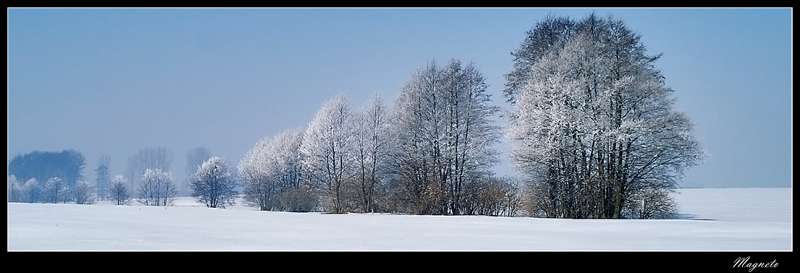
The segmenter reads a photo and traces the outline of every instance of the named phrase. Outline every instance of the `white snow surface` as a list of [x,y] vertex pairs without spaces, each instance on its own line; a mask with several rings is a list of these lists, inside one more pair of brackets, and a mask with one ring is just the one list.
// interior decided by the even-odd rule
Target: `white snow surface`
[[261,211],[238,204],[226,209],[207,208],[190,198],[179,198],[172,207],[151,207],[132,205],[116,206],[107,201],[90,205],[8,203],[8,251],[338,251],[639,251],[792,251],[792,188],[743,188],[681,189],[674,195],[681,209],[681,219],[661,220],[604,220],[548,219],[519,217],[391,215],[387,214],[339,214],[275,212]]

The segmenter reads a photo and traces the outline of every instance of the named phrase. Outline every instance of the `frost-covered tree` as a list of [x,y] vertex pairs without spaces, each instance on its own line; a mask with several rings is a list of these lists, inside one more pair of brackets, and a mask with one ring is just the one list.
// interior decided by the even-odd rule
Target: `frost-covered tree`
[[23,184],[22,188],[24,196],[24,202],[33,203],[45,201],[42,198],[42,188],[35,178],[30,178]]
[[197,197],[199,201],[205,203],[207,207],[214,208],[220,207],[223,208],[227,205],[234,205],[237,193],[235,189],[236,184],[231,175],[227,161],[222,158],[217,156],[213,156],[207,160],[198,168],[196,172],[190,179],[190,187],[192,191],[192,196]]
[[277,191],[274,184],[272,183],[268,168],[267,158],[268,146],[270,142],[270,138],[265,138],[258,141],[254,147],[246,153],[237,166],[238,173],[244,185],[243,192],[245,204],[258,207],[261,210],[272,210],[276,208]]
[[128,160],[127,174],[132,189],[138,188],[139,182],[146,169],[158,169],[169,173],[173,157],[173,153],[165,147],[157,146],[159,147],[150,147],[141,149],[135,154],[129,157]]
[[129,188],[129,184],[125,177],[121,175],[115,175],[112,179],[109,189],[108,195],[111,200],[116,202],[117,205],[121,205],[127,203],[130,198],[131,194]]
[[7,184],[7,194],[8,202],[24,202],[25,198],[25,194],[24,192],[22,183],[19,182],[14,175],[8,175]]
[[138,201],[145,205],[152,206],[164,206],[171,205],[174,200],[177,190],[174,180],[170,172],[167,172],[160,169],[146,169],[142,176],[138,192]]
[[98,166],[95,170],[96,174],[96,180],[97,200],[105,200],[108,192],[108,188],[111,182],[110,172],[109,174],[110,156],[105,154],[99,158],[98,162]]
[[354,145],[357,169],[356,174],[356,187],[360,202],[362,212],[372,212],[374,205],[376,187],[379,186],[388,174],[389,162],[392,150],[392,136],[390,131],[391,127],[389,111],[380,95],[376,94],[365,107],[360,110],[355,117],[356,124],[354,134]]
[[269,147],[273,155],[269,161],[271,166],[271,171],[280,193],[280,206],[281,210],[300,212],[305,212],[318,210],[319,200],[318,194],[310,184],[310,176],[303,166],[303,154],[299,151],[305,137],[305,132],[298,129],[282,131],[274,137]]
[[576,24],[573,20],[565,17],[557,17],[549,14],[544,20],[537,22],[533,28],[528,31],[525,39],[518,49],[512,52],[513,60],[513,70],[505,75],[506,80],[503,92],[508,101],[513,105],[516,101],[518,94],[531,78],[531,68],[538,63],[541,58],[549,52],[551,48],[560,48],[575,34]]
[[353,107],[348,99],[343,95],[339,95],[333,99],[325,102],[318,111],[308,126],[300,150],[303,156],[303,165],[313,182],[324,191],[330,206],[328,210],[333,213],[343,213],[349,209],[344,206],[345,182],[353,178],[354,168],[353,129],[353,122],[355,115]]
[[299,149],[304,137],[304,130],[286,130],[275,135],[261,139],[245,156],[240,162],[237,167],[239,175],[244,183],[243,188],[244,201],[248,205],[259,207],[260,210],[275,210],[308,211],[315,210],[317,205],[315,193],[307,187],[303,187],[308,180],[301,163],[301,154]]
[[400,209],[411,213],[424,214],[464,214],[464,188],[466,183],[493,175],[489,168],[497,163],[497,153],[491,146],[499,141],[500,134],[499,127],[493,124],[492,118],[500,109],[490,104],[490,96],[486,91],[487,86],[483,76],[472,63],[464,65],[458,60],[451,60],[446,66],[439,66],[435,61],[413,75],[401,91],[395,103],[395,113],[394,118],[397,149],[394,156],[397,175],[395,182],[400,190],[394,195],[401,199],[395,202],[405,207]]
[[63,201],[65,202],[65,199],[67,199],[69,188],[60,177],[53,177],[48,179],[42,191],[46,202],[57,203]]
[[88,181],[82,180],[76,183],[72,188],[71,186],[71,191],[72,199],[78,204],[94,204],[95,200],[92,195],[92,189]]
[[624,211],[634,202],[654,204],[653,200],[639,200],[656,196],[646,192],[662,193],[666,190],[674,189],[685,168],[695,165],[704,156],[699,143],[693,136],[693,124],[685,113],[673,110],[675,99],[671,97],[673,90],[665,85],[664,78],[654,64],[658,57],[647,55],[639,35],[628,29],[622,21],[611,18],[601,19],[592,14],[581,21],[563,24],[572,28],[566,41],[553,46],[538,46],[546,49],[529,69],[527,79],[515,95],[516,101],[507,116],[510,124],[507,135],[512,142],[512,159],[518,169],[529,177],[534,200],[533,214],[546,217],[581,218],[618,218],[628,215],[648,216]]

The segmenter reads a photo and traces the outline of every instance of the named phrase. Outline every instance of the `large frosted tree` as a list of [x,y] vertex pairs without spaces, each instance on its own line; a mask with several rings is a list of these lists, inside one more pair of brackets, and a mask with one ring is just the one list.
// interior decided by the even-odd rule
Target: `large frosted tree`
[[658,57],[647,55],[638,34],[627,28],[622,21],[610,17],[602,19],[592,14],[581,21],[572,22],[564,18],[557,19],[549,18],[547,22],[559,22],[568,29],[561,43],[530,46],[545,49],[530,56],[539,56],[525,72],[526,79],[517,92],[512,92],[515,102],[508,114],[509,120],[508,137],[512,142],[512,159],[520,171],[528,176],[535,206],[534,215],[549,217],[582,218],[668,217],[670,213],[649,213],[635,210],[663,203],[661,209],[674,205],[667,192],[676,187],[684,169],[693,165],[704,156],[699,143],[693,136],[693,123],[685,113],[674,110],[673,90],[666,86],[664,78],[654,64]]
[[380,95],[376,94],[357,114],[355,118],[354,145],[356,163],[356,186],[362,212],[372,212],[376,195],[376,187],[379,187],[389,173],[389,162],[392,150],[392,141],[390,116],[390,112]]
[[303,166],[308,172],[313,182],[324,191],[329,204],[328,211],[334,213],[344,213],[347,209],[343,204],[346,185],[347,181],[353,177],[354,167],[353,130],[355,111],[350,101],[343,94],[338,96],[324,103],[309,124],[300,150],[303,156]]
[[484,77],[471,63],[464,65],[458,60],[451,60],[446,66],[440,66],[434,61],[413,75],[401,91],[395,103],[396,112],[394,118],[397,149],[395,153],[395,164],[397,175],[398,201],[406,212],[422,214],[464,214],[466,185],[487,176],[491,176],[490,167],[497,163],[497,153],[491,146],[498,141],[500,134],[499,127],[493,124],[492,116],[500,110],[491,104]]

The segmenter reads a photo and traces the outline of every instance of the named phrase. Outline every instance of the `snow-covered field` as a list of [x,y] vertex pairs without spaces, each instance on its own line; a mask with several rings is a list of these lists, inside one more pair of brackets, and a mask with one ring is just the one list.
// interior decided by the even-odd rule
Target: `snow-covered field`
[[518,218],[474,216],[433,216],[366,214],[336,215],[317,213],[264,212],[240,205],[224,209],[208,209],[190,199],[181,198],[171,207],[117,206],[104,202],[92,205],[8,203],[8,251],[48,250],[164,250],[187,251],[218,250],[393,250],[409,251],[444,250],[450,251],[467,250],[534,250],[557,251],[565,250],[744,251],[792,251],[792,188],[732,189],[682,189],[675,196],[680,206],[683,219],[667,220],[590,220]]

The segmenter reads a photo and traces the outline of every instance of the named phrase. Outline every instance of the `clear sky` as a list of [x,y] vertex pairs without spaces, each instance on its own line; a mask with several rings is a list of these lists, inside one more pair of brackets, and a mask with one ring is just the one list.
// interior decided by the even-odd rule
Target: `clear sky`
[[[128,157],[145,147],[164,146],[175,154],[171,170],[178,180],[186,179],[185,153],[198,145],[226,158],[233,167],[258,140],[284,130],[304,127],[324,101],[345,92],[356,105],[363,105],[376,92],[390,102],[414,72],[433,60],[444,62],[454,58],[473,63],[485,76],[495,105],[509,109],[502,94],[504,75],[512,69],[512,51],[519,47],[529,29],[549,14],[580,19],[593,12],[601,16],[613,15],[639,34],[650,55],[664,53],[656,64],[677,96],[676,108],[687,113],[696,123],[696,135],[711,156],[687,171],[681,187],[791,187],[792,174],[792,8],[693,9],[534,9],[530,8],[388,9],[211,9],[52,9],[8,8],[8,160],[23,152],[74,149],[86,157],[85,177],[92,182],[100,155],[109,154],[111,174],[125,174]],[[499,175],[512,175],[507,145],[501,142],[502,160],[495,170]]]

